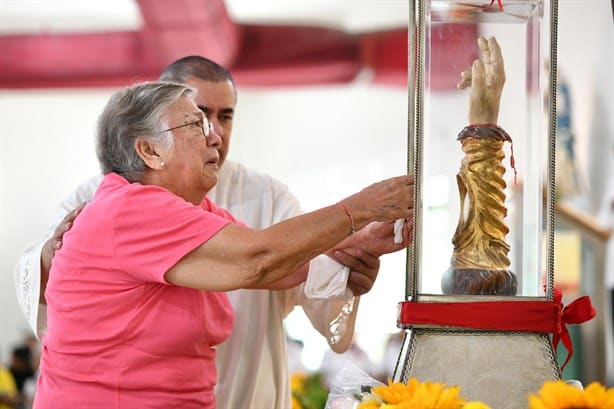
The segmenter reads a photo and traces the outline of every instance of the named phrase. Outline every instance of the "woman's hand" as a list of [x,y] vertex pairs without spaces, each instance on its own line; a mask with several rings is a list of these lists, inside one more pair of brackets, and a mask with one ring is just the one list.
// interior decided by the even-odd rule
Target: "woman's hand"
[[359,230],[369,223],[373,221],[385,222],[400,219],[410,219],[413,215],[414,179],[413,175],[405,175],[387,179],[374,184],[351,196],[340,202],[349,210],[355,224],[355,229]]

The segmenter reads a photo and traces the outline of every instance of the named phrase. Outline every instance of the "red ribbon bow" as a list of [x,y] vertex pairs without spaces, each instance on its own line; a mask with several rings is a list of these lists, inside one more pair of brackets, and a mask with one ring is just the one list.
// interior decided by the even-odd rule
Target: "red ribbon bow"
[[562,292],[555,288],[554,297],[554,302],[558,304],[560,310],[559,315],[558,330],[553,335],[552,343],[555,351],[560,340],[568,351],[566,359],[561,367],[561,372],[570,360],[573,354],[573,345],[566,324],[579,324],[588,321],[596,316],[596,311],[592,304],[589,296],[584,296],[575,300],[567,306],[563,306],[562,299]]
[[566,325],[583,323],[595,317],[596,313],[589,296],[580,297],[567,306],[562,305],[562,293],[556,288],[554,301],[495,301],[473,302],[429,302],[407,301],[400,303],[399,310],[398,325],[414,326],[421,325],[436,325],[487,330],[532,332],[553,334],[552,342],[555,352],[560,340],[568,352],[567,357],[560,370],[563,370],[571,358],[573,353],[572,341]]

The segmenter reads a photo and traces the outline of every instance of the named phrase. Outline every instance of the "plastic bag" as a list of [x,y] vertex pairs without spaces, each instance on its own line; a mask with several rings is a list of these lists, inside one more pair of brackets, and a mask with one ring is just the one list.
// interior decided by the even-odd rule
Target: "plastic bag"
[[353,409],[357,407],[360,402],[363,395],[370,392],[371,388],[375,386],[383,385],[383,383],[373,378],[351,362],[348,362],[334,379],[331,383],[328,398],[326,404],[325,409]]
[[[355,299],[354,295],[348,299],[337,316],[329,323],[329,329],[330,333],[329,340],[331,344],[335,344],[339,342],[345,335],[347,330],[348,320],[350,316],[354,309]],[[345,292],[351,294],[351,291],[349,289]]]

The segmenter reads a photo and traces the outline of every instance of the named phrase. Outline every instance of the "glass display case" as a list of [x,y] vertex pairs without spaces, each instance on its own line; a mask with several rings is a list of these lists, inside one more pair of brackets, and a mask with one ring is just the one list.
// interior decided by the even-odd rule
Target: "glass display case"
[[[472,293],[534,297],[545,296],[544,275],[547,271],[547,250],[542,239],[550,215],[543,205],[548,199],[552,118],[551,109],[555,96],[550,90],[553,86],[550,67],[553,55],[551,3],[541,1],[473,1],[416,1],[411,25],[413,66],[411,73],[411,136],[412,170],[420,180],[420,226],[411,267],[418,279],[415,290],[421,294],[463,293],[468,290],[459,287],[464,270],[490,270],[490,276],[506,271],[500,278],[508,288],[486,290],[472,289]],[[500,46],[505,79],[500,98],[499,113],[496,123],[509,137],[486,158],[485,151],[490,148],[464,147],[458,136],[466,126],[471,125],[469,115],[471,89],[457,89],[462,74],[475,60],[484,58],[477,41],[480,36],[487,39],[494,37]],[[471,171],[462,169],[463,161],[470,162]],[[461,242],[468,241],[472,249],[463,249]],[[480,254],[467,254],[476,251],[477,246],[483,247]],[[468,238],[471,234],[483,237]]]
[[480,400],[496,408],[524,408],[529,393],[535,393],[545,381],[561,378],[550,335],[556,343],[561,336],[562,304],[554,289],[553,253],[554,233],[554,178],[556,118],[556,68],[557,0],[460,1],[456,0],[410,0],[409,31],[409,170],[416,178],[414,241],[408,250],[406,300],[399,304],[398,326],[407,331],[393,378],[404,381],[411,378],[459,385],[467,399]]

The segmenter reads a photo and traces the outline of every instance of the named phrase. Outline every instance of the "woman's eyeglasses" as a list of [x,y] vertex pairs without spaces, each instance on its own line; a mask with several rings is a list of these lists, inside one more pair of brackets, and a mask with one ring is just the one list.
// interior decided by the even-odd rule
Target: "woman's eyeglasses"
[[202,132],[205,138],[209,137],[212,126],[210,122],[208,121],[207,117],[203,117],[203,119],[196,120],[182,125],[180,125],[161,131],[161,133],[171,131],[180,128],[188,126],[194,126],[199,128]]

